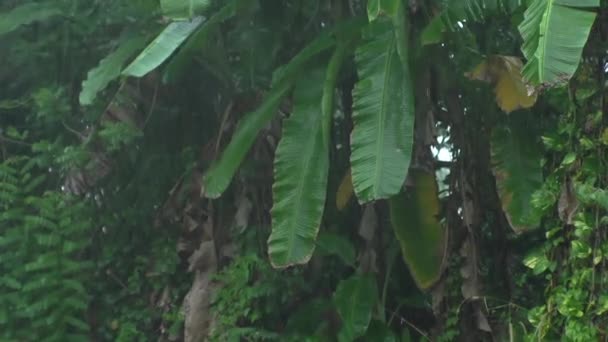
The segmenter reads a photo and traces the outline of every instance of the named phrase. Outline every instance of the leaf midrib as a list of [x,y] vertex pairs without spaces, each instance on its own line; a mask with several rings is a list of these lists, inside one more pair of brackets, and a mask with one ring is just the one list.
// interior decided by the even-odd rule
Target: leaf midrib
[[541,20],[541,26],[540,30],[541,36],[541,55],[539,59],[539,79],[542,83],[545,79],[545,61],[547,57],[547,43],[549,40],[547,36],[549,35],[549,26],[550,18],[554,4],[554,0],[548,0],[546,9]]

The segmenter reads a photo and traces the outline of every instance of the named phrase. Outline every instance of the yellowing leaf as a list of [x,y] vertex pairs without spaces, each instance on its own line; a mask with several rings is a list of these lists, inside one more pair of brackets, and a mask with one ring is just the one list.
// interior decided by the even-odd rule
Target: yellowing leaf
[[601,141],[604,145],[608,145],[608,128],[605,128],[603,132],[601,137]]
[[352,197],[353,193],[353,189],[352,180],[351,170],[349,169],[343,178],[338,188],[336,196],[336,206],[339,211],[343,210],[346,206]]
[[440,278],[445,249],[445,231],[438,219],[440,205],[438,197],[438,189],[434,173],[416,169],[410,169],[408,177],[413,181],[413,186],[407,188],[407,190],[389,199],[391,223],[401,247],[402,256],[419,288],[426,289],[433,285]]
[[464,75],[473,80],[478,80],[490,83],[494,85],[494,91],[496,95],[496,100],[498,105],[504,112],[509,113],[518,109],[532,107],[536,101],[536,94],[533,88],[527,86],[523,79],[521,72],[522,68],[522,61],[517,57],[496,55],[488,57],[470,72]]

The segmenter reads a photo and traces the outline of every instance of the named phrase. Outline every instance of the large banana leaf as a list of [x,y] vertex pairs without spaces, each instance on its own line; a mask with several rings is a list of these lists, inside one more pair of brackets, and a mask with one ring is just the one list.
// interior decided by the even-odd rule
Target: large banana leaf
[[345,280],[342,280],[335,291],[334,298],[335,303],[342,322],[342,326],[338,336],[338,341],[353,341],[364,334],[368,328],[371,320],[373,311],[378,299],[378,291],[376,281],[372,275],[355,275]]
[[124,41],[117,49],[100,61],[99,65],[89,71],[86,79],[82,85],[82,89],[80,93],[79,100],[82,105],[90,105],[95,98],[98,92],[104,89],[112,81],[119,77],[123,66],[132,55],[137,51],[142,48],[145,43],[144,38],[137,36]]
[[212,0],[160,0],[161,9],[164,15],[173,19],[176,20],[190,19],[196,16],[201,14],[210,4]]
[[444,250],[445,232],[438,220],[439,210],[438,189],[434,174],[419,170],[411,169],[410,176],[414,186],[407,188],[406,192],[398,194],[389,200],[391,222],[396,236],[400,244],[403,258],[418,286],[423,289],[430,287],[440,276]]
[[239,2],[237,1],[231,1],[216,12],[196,30],[175,55],[171,59],[166,66],[163,77],[163,81],[168,82],[176,80],[181,75],[188,70],[189,62],[198,50],[204,47],[207,41],[212,34],[219,26],[222,23],[235,15]]
[[[351,164],[353,185],[359,201],[363,203],[376,199],[387,198],[398,193],[405,179],[411,158],[413,141],[414,114],[412,85],[408,69],[399,56],[393,26],[385,21],[377,20],[369,25],[364,35],[365,42],[356,50],[356,61],[359,75],[359,79],[353,91],[354,105],[353,119],[354,125],[351,140]],[[407,47],[403,52],[406,61]]]
[[132,63],[123,70],[122,74],[127,76],[142,77],[163,63],[190,35],[204,21],[200,16],[190,21],[183,21],[170,23],[135,59]]
[[497,185],[504,212],[512,228],[517,232],[538,227],[540,223],[540,216],[533,208],[530,203],[534,192],[542,186],[541,148],[539,142],[535,140],[536,134],[532,120],[538,120],[530,117],[526,111],[521,113],[512,113],[509,118],[508,124],[494,129],[491,142],[492,152],[492,158]]
[[586,42],[597,13],[583,10],[599,6],[599,0],[535,0],[525,12],[523,21],[518,28],[524,40],[522,51],[528,61],[523,70],[523,74],[526,79],[536,84],[551,84],[564,82],[570,79],[578,67],[583,48]]
[[312,256],[322,217],[326,196],[327,180],[329,164],[329,151],[323,140],[321,104],[322,88],[318,86],[323,82],[322,73],[311,73],[296,85],[293,114],[284,121],[282,137],[276,151],[273,189],[272,232],[268,240],[268,249],[271,262],[274,267],[285,267],[296,264],[306,263]]
[[46,1],[48,2],[34,3],[34,2],[21,5],[5,13],[0,13],[0,35],[8,33],[23,25],[26,25],[38,21],[42,21],[54,16],[61,15],[62,11],[59,4],[55,1]]
[[247,115],[240,123],[230,142],[220,158],[204,176],[202,193],[209,198],[217,198],[225,191],[244,157],[253,143],[259,131],[274,115],[282,99],[290,89],[294,78],[311,58],[335,44],[335,39],[324,33],[313,41],[298,54],[287,64],[279,69],[281,75],[274,78],[272,91],[259,109]]
[[[329,165],[329,129],[334,107],[334,95],[337,77],[346,51],[346,45],[339,44],[328,66],[324,81],[322,72],[317,71],[308,75],[296,85],[294,112],[284,122],[282,138],[277,149],[275,159],[275,178],[273,187],[272,232],[268,241],[270,259],[273,267],[284,267],[308,262],[314,251],[316,238],[320,227],[326,196]],[[318,87],[322,82],[324,87]]]

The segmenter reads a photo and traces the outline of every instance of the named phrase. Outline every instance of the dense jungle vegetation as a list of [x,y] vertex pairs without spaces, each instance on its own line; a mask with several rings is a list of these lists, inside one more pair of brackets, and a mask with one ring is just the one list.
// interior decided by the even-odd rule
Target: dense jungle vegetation
[[0,341],[386,341],[608,341],[608,0],[1,0],[0,5]]

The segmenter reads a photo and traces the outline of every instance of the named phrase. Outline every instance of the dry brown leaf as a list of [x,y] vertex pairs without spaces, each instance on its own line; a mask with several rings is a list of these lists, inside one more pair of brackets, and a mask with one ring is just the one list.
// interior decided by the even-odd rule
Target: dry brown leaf
[[464,242],[460,250],[460,254],[463,258],[463,263],[460,269],[462,280],[461,290],[463,298],[470,299],[479,296],[480,288],[476,258],[475,247],[469,236]]
[[378,227],[378,221],[376,212],[374,206],[371,204],[365,207],[361,220],[358,233],[365,241],[365,248],[360,252],[358,257],[359,265],[359,270],[363,273],[377,273],[378,271],[376,259],[376,253],[373,247],[373,240]]
[[341,211],[346,207],[353,195],[353,190],[351,170],[350,171],[350,167],[347,172],[344,176],[338,188],[336,196],[336,205],[337,209]]
[[575,215],[579,205],[578,201],[576,197],[571,179],[567,178],[565,182],[562,185],[560,197],[558,203],[558,214],[560,218],[564,223],[569,225],[572,224],[574,216]]
[[377,217],[375,209],[372,204],[365,207],[361,220],[359,228],[358,233],[365,241],[369,243],[373,239],[378,223]]
[[522,61],[518,57],[510,56],[495,55],[489,57],[470,72],[465,74],[469,79],[483,81],[494,85],[497,103],[504,112],[509,113],[515,110],[525,108],[530,108],[535,104],[537,96],[534,89],[526,85],[521,73],[522,65]]
[[251,212],[253,208],[253,204],[246,195],[244,190],[237,199],[235,204],[237,209],[235,216],[235,221],[234,223],[237,229],[244,231],[248,227],[249,223],[249,219]]

